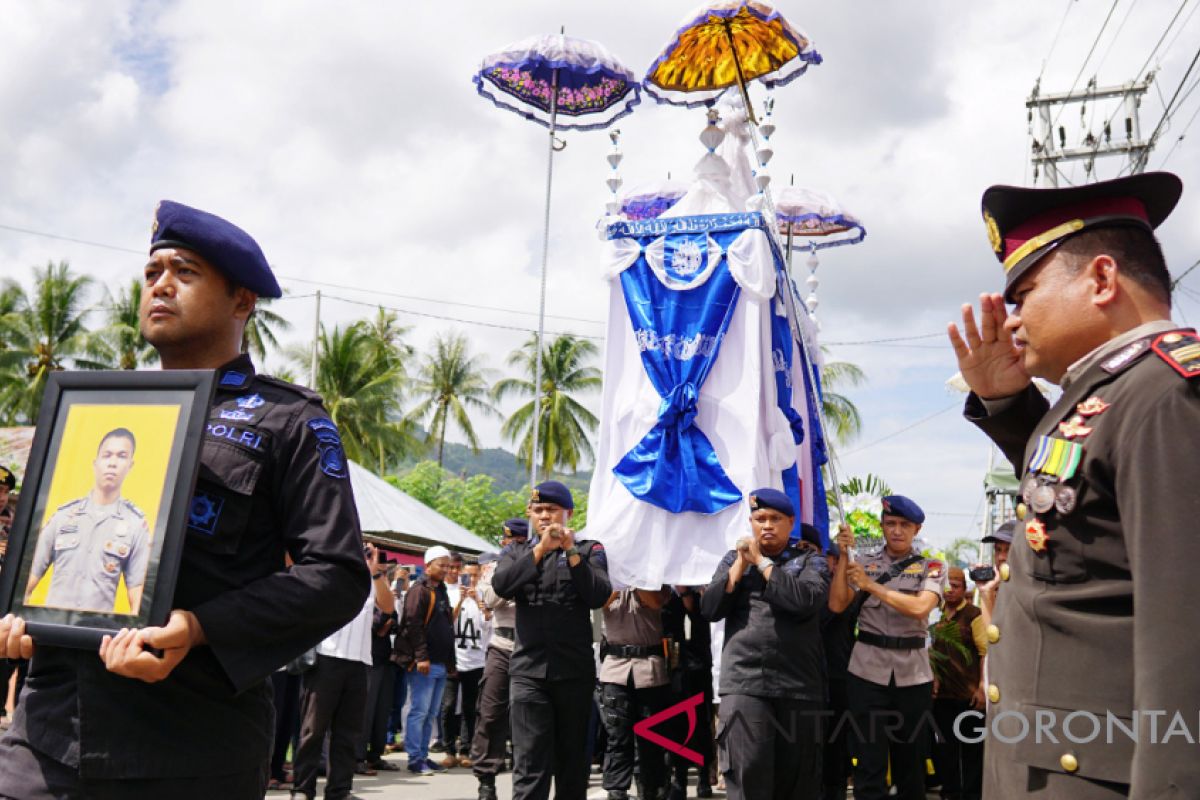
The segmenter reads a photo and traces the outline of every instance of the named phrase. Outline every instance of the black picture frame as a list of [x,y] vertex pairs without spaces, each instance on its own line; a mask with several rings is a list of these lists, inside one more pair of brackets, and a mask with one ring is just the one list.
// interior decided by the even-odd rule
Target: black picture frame
[[[36,644],[97,649],[103,636],[121,629],[164,624],[169,615],[185,539],[190,506],[199,470],[204,434],[217,379],[216,370],[165,370],[157,371],[59,371],[49,376],[10,534],[4,569],[0,571],[0,611],[23,618]],[[123,581],[134,558],[125,542],[136,542],[137,559],[144,562],[138,607],[121,613],[119,596],[111,612],[82,606],[58,605],[48,602],[56,584],[44,571],[38,575],[37,590],[46,592],[46,601],[35,602],[29,588],[33,561],[43,534],[50,537],[38,557],[57,559],[61,548],[77,547],[75,564],[95,565],[96,559],[84,558],[85,546],[95,551],[99,537],[111,537],[100,544],[100,568],[112,574],[115,567],[128,604],[134,594]],[[98,505],[92,493],[51,509],[52,487],[60,470],[68,470],[75,486],[83,480],[80,450],[90,440],[97,449],[92,463],[96,492],[102,480],[116,483],[117,501],[110,506]],[[148,466],[137,482],[147,487],[142,495],[152,496],[157,477],[161,488],[153,515],[143,512],[123,495],[124,486],[149,446],[163,471]],[[129,441],[131,464],[119,478],[114,470],[101,474],[99,447],[110,441]],[[58,596],[86,592],[73,564]],[[144,440],[123,439],[107,426],[127,417],[126,433],[139,431]],[[169,420],[171,406],[179,410],[169,430],[148,420]],[[125,516],[104,518],[104,511],[113,508]],[[87,429],[87,419],[105,421],[103,426]]]

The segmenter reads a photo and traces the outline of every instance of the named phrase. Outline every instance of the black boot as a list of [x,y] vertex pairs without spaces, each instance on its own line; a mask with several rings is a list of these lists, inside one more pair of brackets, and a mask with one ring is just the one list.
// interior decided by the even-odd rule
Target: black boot
[[479,784],[478,789],[478,800],[497,800],[497,795],[494,776],[477,776]]

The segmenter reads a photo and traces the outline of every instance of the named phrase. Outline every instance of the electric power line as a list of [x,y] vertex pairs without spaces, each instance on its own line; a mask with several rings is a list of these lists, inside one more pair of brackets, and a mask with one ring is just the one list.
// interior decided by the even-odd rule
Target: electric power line
[[[1093,55],[1098,44],[1120,0],[1114,0],[1114,1],[1107,14],[1102,25],[1093,42],[1083,63],[1080,68],[1067,93],[1069,95],[1073,93],[1078,81],[1085,71],[1088,63]],[[1058,121],[1066,107],[1066,103],[1062,105],[1052,124],[1057,125]]]
[[[1171,30],[1182,11],[1190,0],[1182,0],[1180,5],[1143,64],[1135,74],[1135,78],[1143,74],[1155,56],[1163,42]],[[1173,38],[1172,45],[1176,41]],[[1189,20],[1192,14],[1189,13]],[[1192,9],[1194,14],[1195,8]]]
[[[1160,132],[1173,113],[1173,107],[1175,102],[1200,58],[1200,49],[1198,49],[1183,76],[1183,77],[1165,108],[1163,114],[1150,137],[1147,140],[1148,147],[1152,147],[1156,140]],[[1148,150],[1147,155],[1143,157],[1148,159]]]
[[956,401],[955,403],[895,431],[866,444],[844,452],[842,455],[846,456],[857,453],[907,432],[950,411],[961,407],[961,403]]

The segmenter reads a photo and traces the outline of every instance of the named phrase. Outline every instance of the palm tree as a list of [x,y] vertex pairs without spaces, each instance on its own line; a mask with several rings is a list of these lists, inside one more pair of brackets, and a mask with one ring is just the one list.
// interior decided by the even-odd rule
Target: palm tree
[[258,297],[254,311],[248,319],[243,332],[241,351],[253,355],[260,363],[265,360],[267,346],[279,350],[279,344],[276,333],[290,330],[291,324],[286,319],[268,308],[273,299]]
[[104,328],[91,334],[87,342],[88,352],[92,359],[112,369],[133,370],[154,360],[156,352],[141,335],[139,310],[142,287],[141,281],[135,278],[114,296],[109,293],[104,304],[106,323]]
[[866,382],[866,375],[856,364],[842,361],[829,361],[822,366],[820,378],[822,391],[822,414],[829,433],[838,444],[845,444],[860,435],[862,425],[861,415],[856,406],[850,399],[840,392],[844,389],[859,386]]
[[375,317],[361,323],[369,337],[372,358],[382,365],[395,368],[403,375],[407,377],[407,363],[414,354],[414,348],[405,341],[412,328],[398,324],[398,315],[380,306]]
[[407,416],[414,422],[428,420],[428,441],[437,440],[438,466],[443,464],[444,447],[448,424],[452,419],[474,452],[479,452],[479,443],[467,409],[471,409],[485,414],[498,416],[498,411],[486,400],[488,393],[486,374],[490,372],[482,366],[479,358],[470,354],[466,340],[460,333],[438,336],[434,343],[434,352],[425,356],[417,378],[413,384],[414,394],[421,399]]
[[956,564],[964,567],[979,560],[980,550],[980,542],[969,538],[959,538],[952,541],[945,550],[946,558],[951,564]]
[[[601,370],[583,363],[597,354],[598,348],[591,341],[564,334],[549,342],[543,353],[541,417],[538,432],[540,455],[539,469],[548,474],[555,469],[576,471],[580,460],[592,460],[594,453],[587,435],[596,431],[599,420],[572,395],[597,390],[601,385]],[[528,467],[532,460],[535,358],[537,339],[534,335],[523,347],[511,353],[506,362],[511,366],[517,367],[528,377],[503,379],[491,391],[497,402],[512,394],[531,399],[511,414],[500,430],[512,443],[520,439],[517,456]]]
[[[373,357],[375,346],[366,323],[358,322],[345,328],[335,327],[330,331],[322,328],[318,341],[317,389],[323,397],[327,411],[339,428],[347,457],[358,462],[375,462],[382,473],[390,461],[397,460],[414,449],[417,441],[409,424],[399,416],[403,376],[396,368],[382,364]],[[293,349],[290,355],[302,370],[309,365],[310,352],[303,349]]]
[[78,368],[101,368],[105,365],[87,358],[88,332],[83,321],[91,309],[86,303],[86,294],[92,282],[89,277],[72,275],[68,262],[48,263],[44,269],[34,268],[34,290],[31,296],[12,279],[6,281],[3,289],[4,301],[11,309],[0,318],[0,338],[8,345],[0,356],[0,419],[10,424],[17,421],[33,422],[37,417],[46,381],[50,373],[71,366]]

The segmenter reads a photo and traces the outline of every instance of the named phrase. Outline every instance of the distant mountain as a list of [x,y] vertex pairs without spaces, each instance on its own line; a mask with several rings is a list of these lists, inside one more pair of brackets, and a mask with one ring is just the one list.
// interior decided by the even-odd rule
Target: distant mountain
[[[493,478],[497,491],[518,490],[528,486],[529,476],[527,468],[518,461],[515,454],[503,448],[481,449],[478,454],[473,453],[468,446],[447,442],[444,450],[443,467],[450,472],[463,477],[485,474]],[[557,474],[551,477],[564,483],[575,493],[585,493],[589,490],[592,474],[591,470],[581,471],[566,476]],[[396,474],[403,475],[419,462],[436,459],[436,452],[431,449],[430,453],[421,457],[405,459],[396,470]]]

